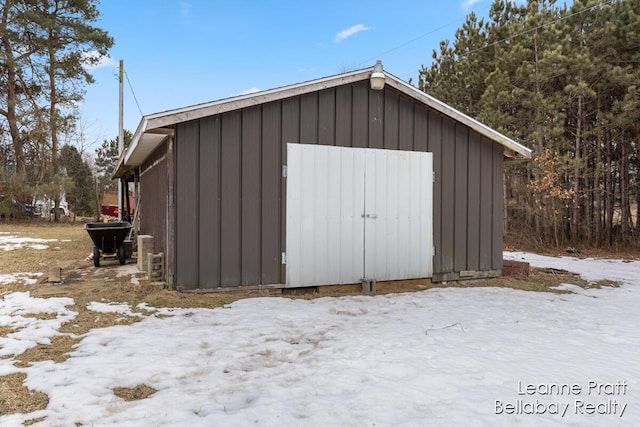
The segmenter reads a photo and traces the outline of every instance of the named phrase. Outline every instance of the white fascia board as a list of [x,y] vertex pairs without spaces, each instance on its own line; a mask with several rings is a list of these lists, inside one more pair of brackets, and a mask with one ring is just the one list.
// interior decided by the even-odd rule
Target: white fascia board
[[224,99],[211,102],[168,111],[147,116],[148,123],[147,128],[152,129],[187,121],[270,102],[308,93],[365,80],[369,78],[372,69],[369,68],[348,73],[319,79],[292,85]]

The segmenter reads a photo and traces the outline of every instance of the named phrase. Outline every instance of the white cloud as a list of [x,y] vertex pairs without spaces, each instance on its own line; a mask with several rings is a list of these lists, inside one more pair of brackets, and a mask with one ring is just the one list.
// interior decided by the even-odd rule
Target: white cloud
[[181,3],[180,1],[180,13],[182,17],[190,17],[192,8],[190,3],[186,1],[182,1]]
[[484,0],[464,0],[462,3],[462,8],[466,10],[467,10],[471,8],[478,3],[479,3]]
[[91,70],[104,67],[111,67],[117,65],[117,61],[108,55],[102,55],[95,51],[85,51],[82,55],[85,68],[88,70]]
[[354,35],[359,32],[364,31],[371,30],[372,28],[362,24],[358,24],[346,29],[341,31],[335,36],[334,43],[338,43]]
[[251,87],[251,88],[243,90],[240,94],[241,95],[245,95],[255,93],[260,91],[260,89],[255,87]]

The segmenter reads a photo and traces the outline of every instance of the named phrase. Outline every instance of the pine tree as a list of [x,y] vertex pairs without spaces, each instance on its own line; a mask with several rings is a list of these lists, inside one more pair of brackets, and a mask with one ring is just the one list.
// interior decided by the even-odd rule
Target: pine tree
[[[96,157],[95,162],[97,182],[100,193],[105,190],[117,190],[117,181],[112,179],[119,156],[118,147],[118,137],[110,140],[105,139],[100,147],[96,151]],[[125,129],[123,133],[124,139],[124,149],[126,150],[131,143],[132,133]]]
[[[507,162],[507,204],[513,227],[519,231],[531,230],[540,244],[561,246],[570,242],[596,245],[631,244],[640,240],[637,208],[640,203],[640,162],[638,138],[640,133],[640,49],[640,2],[620,1],[575,0],[571,6],[557,7],[554,0],[529,0],[525,3],[505,0],[495,0],[491,8],[489,21],[476,32],[472,31],[474,19],[472,15],[457,33],[455,42],[443,41],[431,67],[420,69],[420,88],[443,100],[534,149],[534,162],[516,161]],[[485,48],[467,48],[476,44]]]
[[95,212],[95,195],[91,169],[87,162],[83,159],[76,147],[66,144],[61,148],[60,157],[60,164],[67,171],[65,175],[71,179],[73,185],[66,189],[66,199],[69,205],[71,211],[80,216],[92,216]]

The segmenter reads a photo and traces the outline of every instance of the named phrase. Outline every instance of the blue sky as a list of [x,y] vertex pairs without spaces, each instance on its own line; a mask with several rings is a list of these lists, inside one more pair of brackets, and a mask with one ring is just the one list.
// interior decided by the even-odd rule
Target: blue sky
[[382,60],[385,70],[403,79],[416,78],[421,65],[430,63],[432,50],[437,48],[441,40],[454,38],[454,34],[471,10],[479,16],[487,15],[492,0],[409,0],[401,2],[370,0],[341,1],[247,0],[227,1],[207,0],[103,0],[99,7],[102,17],[96,25],[106,30],[116,40],[109,57],[101,66],[92,70],[96,82],[88,87],[80,113],[86,151],[93,152],[103,140],[115,138],[118,132],[118,61],[123,59],[126,75],[124,89],[124,127],[134,132],[141,118],[136,98],[144,115],[233,96],[252,91],[269,89],[372,66],[378,58]]

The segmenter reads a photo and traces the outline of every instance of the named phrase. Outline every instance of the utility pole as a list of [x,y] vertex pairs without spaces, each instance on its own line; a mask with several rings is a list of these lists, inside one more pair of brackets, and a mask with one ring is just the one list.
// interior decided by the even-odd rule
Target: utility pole
[[[119,160],[122,155],[124,147],[123,116],[123,79],[124,69],[123,60],[119,60],[119,121],[118,148],[118,156]],[[123,197],[123,185],[121,177],[118,181],[118,221],[122,221]]]

